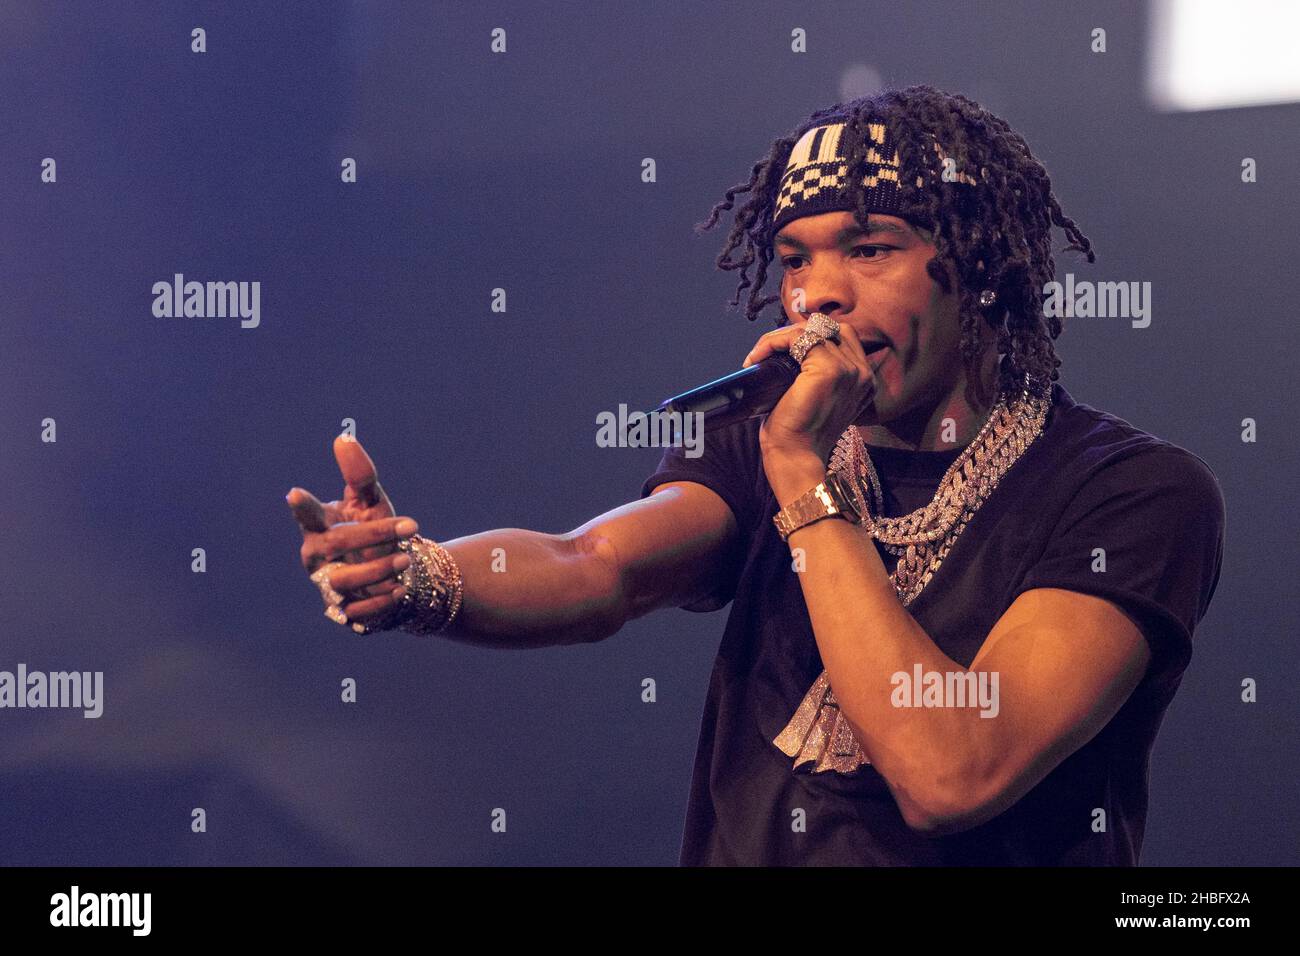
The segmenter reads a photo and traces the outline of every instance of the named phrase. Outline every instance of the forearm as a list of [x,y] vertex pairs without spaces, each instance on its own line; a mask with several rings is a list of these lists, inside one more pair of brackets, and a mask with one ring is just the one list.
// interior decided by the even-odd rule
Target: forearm
[[604,639],[621,629],[625,619],[616,575],[610,565],[584,547],[581,538],[574,535],[557,535],[509,527],[439,542],[455,559],[462,578],[462,603],[454,622],[438,635],[464,643],[503,648],[526,648],[589,642]]
[[[918,664],[922,672],[960,673],[966,670],[941,651],[901,603],[871,537],[862,526],[832,517],[805,526],[789,535],[790,549],[803,549],[803,569],[798,575],[818,648],[840,707],[871,762],[889,783],[908,821],[929,821],[969,799],[972,785],[986,776],[992,721],[982,719],[976,709],[961,707],[895,707],[895,673],[906,673],[909,687]],[[768,476],[781,507],[820,482],[826,467],[812,457],[771,463]]]

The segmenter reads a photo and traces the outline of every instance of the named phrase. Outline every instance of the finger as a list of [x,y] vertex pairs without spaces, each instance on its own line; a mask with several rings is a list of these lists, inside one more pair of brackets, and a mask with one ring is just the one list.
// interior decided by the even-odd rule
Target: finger
[[[408,538],[418,531],[418,524],[413,519],[402,517],[390,517],[361,522],[346,522],[335,525],[325,532],[306,536],[300,552],[304,566],[310,574],[328,561],[338,560],[347,561],[350,553],[379,544],[396,546],[397,541]],[[408,520],[411,525],[401,525]]]
[[333,447],[338,465],[346,485],[345,498],[350,501],[356,501],[368,508],[381,503],[392,508],[387,496],[378,482],[375,465],[357,439],[345,433],[336,437]]
[[400,540],[407,539],[418,531],[418,523],[411,518],[402,516],[357,522],[346,522],[334,526],[316,538],[317,551],[331,561],[349,553],[381,545],[395,545]]
[[404,587],[398,587],[387,594],[349,603],[343,606],[343,611],[350,623],[359,620],[363,622],[368,618],[372,618],[386,613],[397,606],[407,591]]
[[761,336],[753,348],[747,355],[743,363],[742,368],[761,361],[777,351],[788,351],[794,341],[806,326],[806,321],[786,326],[768,332]]
[[294,486],[285,498],[303,534],[325,532],[328,528],[324,506],[308,491]]
[[396,575],[410,566],[410,557],[404,553],[390,556],[386,556],[362,563],[334,569],[329,575],[329,583],[336,590],[342,592],[355,592],[369,597],[381,593],[387,593],[397,582]]
[[840,336],[844,349],[852,358],[854,362],[865,369],[869,378],[875,383],[878,368],[885,360],[887,354],[885,350],[877,347],[873,349],[871,353],[867,352],[858,334],[848,327],[844,325]]
[[869,369],[870,365],[858,334],[854,329],[846,324],[842,324],[839,336],[839,342],[855,363]]
[[856,369],[861,385],[858,414],[865,412],[874,400],[876,389],[876,369],[871,363],[857,332],[845,324],[841,329],[839,340],[840,355]]

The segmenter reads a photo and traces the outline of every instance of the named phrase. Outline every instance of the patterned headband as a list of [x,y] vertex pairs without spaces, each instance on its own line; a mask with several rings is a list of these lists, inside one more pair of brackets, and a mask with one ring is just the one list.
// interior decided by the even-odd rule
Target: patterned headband
[[[857,206],[845,188],[850,143],[845,141],[846,123],[836,122],[815,127],[804,133],[793,147],[779,188],[771,235],[795,218],[834,211],[853,211]],[[867,211],[890,215],[901,215],[902,199],[898,186],[900,169],[899,157],[883,123],[873,122],[866,126],[870,143],[866,152],[864,184]],[[952,181],[976,186],[976,181],[964,172],[957,171]],[[935,141],[934,148],[942,160],[947,154]],[[924,177],[918,176],[915,183],[919,187],[924,184]]]

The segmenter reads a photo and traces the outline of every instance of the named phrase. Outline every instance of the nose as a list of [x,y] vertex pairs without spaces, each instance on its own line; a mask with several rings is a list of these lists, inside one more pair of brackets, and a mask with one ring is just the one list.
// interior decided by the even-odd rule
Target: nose
[[806,314],[805,319],[815,313],[820,313],[834,319],[836,310],[840,309],[840,304],[834,301],[830,301],[815,305],[809,308]]
[[801,315],[800,320],[806,320],[813,312],[820,312],[834,318],[837,312],[843,314],[851,312],[853,307],[851,291],[847,282],[844,270],[824,261],[820,265],[816,264],[810,266],[801,284],[792,290],[791,304],[798,305],[798,293],[801,287],[803,294],[802,308],[791,311],[792,317],[797,310]]

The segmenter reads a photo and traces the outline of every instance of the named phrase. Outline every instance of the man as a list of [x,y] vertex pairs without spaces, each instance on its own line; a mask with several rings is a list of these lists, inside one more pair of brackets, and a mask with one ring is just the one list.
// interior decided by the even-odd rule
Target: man
[[[768,263],[781,256],[783,325],[759,339],[745,364],[788,350],[802,365],[794,384],[768,416],[708,432],[700,458],[671,447],[633,502],[560,537],[504,529],[409,552],[436,586],[421,591],[441,633],[456,639],[522,646],[601,638],[660,606],[706,611],[734,602],[709,686],[680,857],[683,864],[1135,865],[1147,812],[1147,762],[1156,731],[1189,659],[1192,634],[1218,585],[1225,509],[1214,475],[1199,457],[1073,399],[1057,381],[1059,319],[1044,319],[1041,292],[1054,273],[1050,230],[1057,225],[1091,261],[1091,246],[1056,202],[1047,173],[1014,130],[967,99],[916,86],[816,112],[719,204],[704,229],[748,191],[718,265],[743,273],[734,305],[759,263],[746,317],[756,318]],[[393,591],[395,521],[368,459],[355,443],[336,443],[348,500],[324,506],[296,488],[289,499],[304,528],[303,561],[311,572],[326,566],[337,619],[383,626],[399,619],[414,577]],[[511,575],[489,572],[493,548],[508,550]],[[359,563],[326,565],[361,549]]]

